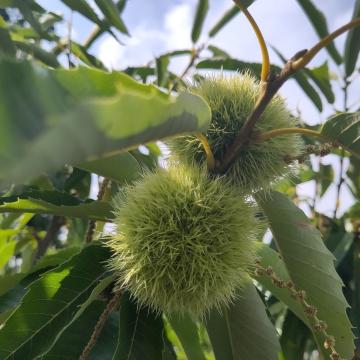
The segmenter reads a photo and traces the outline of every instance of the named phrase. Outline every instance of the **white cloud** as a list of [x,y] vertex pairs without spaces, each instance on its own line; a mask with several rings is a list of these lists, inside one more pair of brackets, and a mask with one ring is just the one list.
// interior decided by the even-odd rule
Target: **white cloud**
[[164,22],[164,28],[166,35],[166,44],[169,49],[173,49],[188,48],[191,46],[190,37],[190,31],[192,24],[192,10],[189,4],[185,3],[175,6],[165,15]]

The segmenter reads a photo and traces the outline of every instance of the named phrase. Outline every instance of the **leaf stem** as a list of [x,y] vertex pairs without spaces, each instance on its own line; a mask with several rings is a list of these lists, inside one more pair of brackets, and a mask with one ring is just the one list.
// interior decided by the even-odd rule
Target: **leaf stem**
[[261,80],[262,82],[266,82],[268,78],[270,70],[270,63],[268,51],[265,41],[260,29],[255,20],[247,9],[242,3],[241,0],[233,0],[235,3],[241,10],[245,15],[250,23],[255,33],[259,43],[262,55],[262,61]]
[[281,129],[270,130],[272,131],[265,132],[258,136],[257,141],[258,142],[263,142],[265,141],[273,138],[279,136],[291,134],[300,134],[321,138],[325,140],[329,141],[329,139],[320,133],[320,132],[308,129],[302,128],[279,128]]
[[196,133],[196,136],[199,140],[204,148],[206,154],[207,160],[207,165],[209,170],[213,170],[215,167],[215,159],[213,153],[206,137],[201,133]]

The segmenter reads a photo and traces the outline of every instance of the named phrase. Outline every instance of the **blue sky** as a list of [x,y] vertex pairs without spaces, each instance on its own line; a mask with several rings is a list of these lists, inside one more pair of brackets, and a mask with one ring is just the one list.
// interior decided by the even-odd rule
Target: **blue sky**
[[[126,46],[120,46],[110,35],[105,35],[90,49],[111,69],[122,69],[129,65],[144,65],[162,53],[171,49],[191,48],[190,32],[197,0],[129,0],[122,17],[131,33],[131,38],[120,36]],[[288,58],[298,51],[313,46],[319,39],[296,0],[257,0],[249,9],[259,25],[268,44],[274,46]],[[209,42],[222,48],[235,58],[243,60],[261,62],[260,52],[254,35],[244,16],[238,16]],[[288,81],[281,90],[281,95],[286,98],[289,108],[295,112],[300,112],[303,119],[310,124],[316,124],[324,121],[334,110],[333,106],[327,105],[321,115],[293,81]],[[330,30],[333,30],[350,20],[355,0],[313,0],[315,4],[326,16]],[[233,2],[229,0],[210,0],[210,9],[204,25],[204,35]],[[78,14],[73,14],[72,34],[76,41],[83,42],[91,31],[93,25]],[[38,0],[45,8],[62,13],[66,20],[70,19],[70,11],[58,0]],[[335,187],[332,187],[318,204],[320,210],[331,215],[334,205]],[[331,70],[337,69],[329,58],[327,52],[323,50],[311,63],[310,67],[319,65],[328,59]],[[356,81],[350,90],[349,103],[355,102],[360,91],[360,81]],[[180,58],[171,64],[172,71],[181,72],[187,63],[188,58]],[[299,194],[306,196],[314,193],[313,182],[309,182],[298,189]],[[352,202],[350,194],[344,189],[342,195],[344,200],[340,206],[343,212]],[[342,111],[342,95],[335,81],[334,89],[337,96],[335,108]],[[330,155],[322,159],[324,164],[330,163],[338,170],[338,158]],[[344,46],[345,35],[336,40],[336,44],[341,54]],[[68,28],[65,23],[58,28],[62,35],[67,36]],[[271,62],[280,64],[275,54],[270,50]],[[206,36],[202,36],[199,43],[207,40]]]

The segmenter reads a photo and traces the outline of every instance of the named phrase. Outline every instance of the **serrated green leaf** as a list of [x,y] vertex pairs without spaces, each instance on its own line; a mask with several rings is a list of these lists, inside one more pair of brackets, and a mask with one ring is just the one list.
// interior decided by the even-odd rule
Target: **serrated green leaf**
[[[345,70],[346,76],[350,76],[354,72],[360,50],[360,40],[359,42],[360,34],[360,26],[350,30],[347,34],[345,45],[344,59],[345,65]],[[360,17],[360,0],[355,0],[354,8],[353,13],[352,19]]]
[[360,158],[360,111],[355,113],[340,113],[332,117],[327,121],[326,121],[321,130],[321,134],[325,136],[329,139],[337,143],[357,157]]
[[223,309],[221,315],[217,310],[213,310],[206,322],[206,327],[209,335],[216,359],[219,360],[272,360],[277,359],[280,348],[276,331],[266,313],[264,305],[257,292],[255,287],[251,283],[239,292],[237,300],[226,309]]
[[95,2],[104,15],[108,22],[118,30],[123,33],[127,35],[129,35],[129,33],[124,23],[119,15],[119,11],[117,7],[113,1],[111,0],[95,0]]
[[[354,347],[352,327],[346,313],[348,305],[342,291],[343,283],[335,269],[333,256],[323,243],[320,232],[312,225],[303,212],[281,193],[274,192],[267,194],[262,193],[257,196],[258,203],[264,211],[277,246],[285,264],[291,279],[296,287],[305,291],[307,301],[318,309],[318,318],[326,322],[328,327],[327,332],[336,338],[336,349],[343,358],[350,359],[353,354]],[[323,346],[325,340],[322,335],[314,331],[320,350],[328,359],[330,354]]]
[[88,201],[84,202],[68,194],[55,191],[33,191],[10,197],[4,197],[0,198],[0,213],[8,212],[23,213],[25,212],[30,213],[49,214],[62,216],[75,217],[104,221],[112,220],[113,216],[112,212],[113,208],[109,203],[102,201]]
[[130,359],[135,360],[149,360],[162,359],[162,354],[164,350],[164,329],[162,320],[160,315],[155,315],[150,309],[140,308],[134,301],[130,299],[129,294],[125,292],[121,297],[119,318],[120,324],[120,328],[116,352],[113,357],[113,360],[126,360]]
[[[209,33],[209,37],[213,37],[214,36],[229,22],[240,12],[240,10],[237,5],[233,5],[230,9],[228,9],[216,23],[210,30]],[[243,6],[248,7],[255,1],[253,0],[243,0],[242,2]]]
[[85,248],[82,252],[54,270],[47,272],[38,280],[32,283],[20,306],[7,321],[5,326],[0,331],[0,359],[7,359],[20,360],[33,359],[46,352],[59,331],[72,319],[73,313],[79,305],[85,301],[92,289],[104,275],[107,270],[104,263],[110,256],[109,250],[103,246],[93,245]]
[[[301,306],[300,302],[292,297],[290,292],[285,288],[280,288],[275,285],[272,281],[270,277],[265,275],[255,275],[254,278],[257,281],[266,289],[270,291],[276,298],[282,302],[300,319],[306,324],[309,325],[308,320],[302,306]],[[272,249],[269,246],[262,243],[257,243],[257,255],[261,266],[265,268],[271,267],[278,278],[286,282],[291,281],[289,274],[281,257],[279,253]]]
[[194,19],[194,21],[191,34],[191,38],[193,43],[196,43],[200,36],[204,21],[209,8],[209,4],[208,0],[198,0],[198,3]]
[[67,163],[76,165],[94,157],[98,157],[113,151],[117,152],[136,147],[141,144],[188,132],[203,131],[208,125],[210,118],[210,109],[206,102],[200,97],[189,92],[182,92],[176,97],[164,93],[152,85],[145,85],[138,83],[123,73],[117,72],[109,73],[87,68],[49,70],[33,66],[27,62],[18,63],[2,60],[0,68],[0,115],[3,120],[0,125],[0,178],[5,179],[4,183],[23,181],[47,171],[54,171]]
[[171,316],[168,320],[171,326],[179,339],[187,357],[189,359],[205,360],[205,356],[202,348],[200,342],[197,325],[192,320],[189,316],[186,315],[181,317],[177,316]]
[[[329,33],[326,18],[322,12],[315,6],[311,0],[297,0],[299,4],[305,13],[315,30],[319,37],[322,38],[326,37]],[[342,63],[342,59],[333,42],[331,42],[326,48],[328,52],[333,59],[338,65]]]

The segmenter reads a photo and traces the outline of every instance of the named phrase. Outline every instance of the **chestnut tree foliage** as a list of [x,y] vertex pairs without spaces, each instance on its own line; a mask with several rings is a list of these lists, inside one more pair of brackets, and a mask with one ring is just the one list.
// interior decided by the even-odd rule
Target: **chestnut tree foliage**
[[[0,0],[0,360],[47,359],[134,359],[247,360],[360,359],[360,281],[360,107],[348,101],[359,73],[360,29],[360,0],[354,0],[353,23],[341,32],[346,39],[344,49],[337,48],[331,36],[319,48],[326,46],[328,61],[315,69],[302,59],[315,56],[303,51],[290,60],[274,49],[284,66],[270,65],[270,76],[263,78],[264,63],[250,63],[236,58],[212,44],[213,38],[242,12],[251,11],[252,0],[235,0],[206,34],[202,28],[212,1],[198,0],[191,31],[192,47],[161,54],[143,66],[134,66],[111,71],[93,54],[92,47],[105,33],[123,44],[132,31],[126,24],[126,0],[61,0],[64,5],[93,23],[93,29],[83,44],[59,35],[57,24],[66,23],[66,19],[42,7],[34,0]],[[211,111],[205,99],[186,89],[188,80],[194,83],[201,81],[204,71],[214,73],[248,72],[265,83],[263,104],[273,97],[284,81],[295,81],[321,114],[325,103],[342,104],[321,126],[310,126],[304,123],[292,130],[302,135],[305,146],[303,154],[295,159],[284,157],[284,162],[295,161],[299,165],[294,177],[275,183],[270,190],[253,192],[252,196],[258,205],[258,216],[270,229],[264,243],[265,226],[257,241],[257,259],[249,281],[230,305],[221,309],[213,308],[202,318],[161,313],[139,305],[127,290],[115,291],[116,275],[107,264],[112,255],[111,249],[105,245],[114,219],[114,198],[125,185],[138,181],[143,173],[155,170],[162,156],[160,142],[182,135],[206,133],[211,119]],[[330,34],[326,19],[313,0],[297,0],[301,9],[321,40]],[[214,171],[224,175],[232,166],[232,155],[245,150],[253,126],[246,123],[239,137],[240,145],[226,149],[224,158],[209,163]],[[331,218],[318,211],[318,203],[330,187],[336,188]],[[296,185],[315,180],[315,194],[305,199],[298,197]],[[355,199],[355,204],[339,217],[339,206],[345,187]],[[168,69],[175,57],[187,58],[188,66],[177,74]],[[339,164],[338,174],[330,164],[323,164],[323,157],[331,153]],[[306,202],[312,215],[306,216],[296,205]],[[89,192],[100,183],[97,200],[90,199]],[[268,131],[262,140],[276,135]],[[340,83],[341,91],[332,89]]]

